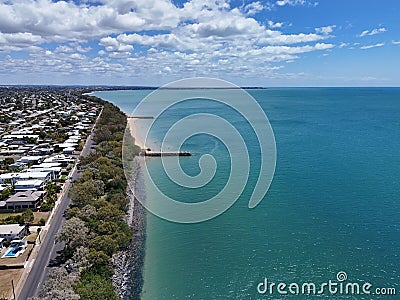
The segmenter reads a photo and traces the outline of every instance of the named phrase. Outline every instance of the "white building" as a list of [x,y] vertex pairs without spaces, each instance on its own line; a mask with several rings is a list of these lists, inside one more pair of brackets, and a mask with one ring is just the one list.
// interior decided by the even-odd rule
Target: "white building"
[[6,173],[4,174],[0,174],[0,184],[9,184],[14,185],[15,183],[18,179],[18,174],[20,173]]
[[36,179],[32,180],[20,180],[16,182],[14,186],[16,192],[17,191],[34,191],[43,189],[45,185],[44,181]]
[[23,163],[40,163],[42,161],[43,157],[44,156],[25,156],[21,157],[19,161]]
[[68,148],[64,148],[63,151],[64,154],[74,154],[75,150],[75,148],[69,147]]
[[18,173],[18,180],[41,180],[46,183],[52,180],[52,171],[36,171],[34,170],[30,172],[26,172]]
[[40,165],[36,165],[38,166],[27,169],[26,170],[27,173],[32,173],[41,172],[39,173],[46,172],[50,172],[51,176],[50,175],[50,180],[54,180],[58,178],[61,172],[62,168],[63,167],[40,167]]
[[4,225],[0,225],[0,238],[3,238],[8,240],[21,239],[27,234],[27,230],[25,226],[22,226],[18,224],[6,224]]
[[74,159],[67,155],[61,154],[60,155],[56,155],[45,159],[43,162],[46,163],[59,163],[62,165],[60,166],[66,167],[69,163],[73,163],[74,161]]

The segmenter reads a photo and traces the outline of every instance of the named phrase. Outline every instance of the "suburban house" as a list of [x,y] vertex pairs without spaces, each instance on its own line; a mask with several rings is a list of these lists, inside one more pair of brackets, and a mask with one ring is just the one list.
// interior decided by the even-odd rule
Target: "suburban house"
[[44,197],[45,193],[44,191],[26,191],[22,192],[18,192],[13,195],[12,195],[7,199],[3,201],[0,201],[0,210],[2,209],[13,210],[32,209],[36,209],[40,204]]
[[62,167],[66,167],[69,163],[73,163],[74,161],[75,160],[67,155],[61,154],[60,155],[56,155],[45,159],[43,162],[46,163],[51,163],[55,162],[60,163]]
[[43,156],[24,156],[20,158],[19,161],[23,163],[27,163],[30,164],[34,163],[38,164],[36,163],[41,163],[41,162],[43,158]]
[[45,168],[60,167],[61,165],[61,163],[53,162],[43,162],[43,163],[36,165],[31,166],[31,168]]
[[55,148],[49,147],[44,147],[42,148],[37,148],[30,151],[30,154],[39,156],[40,155],[49,155],[53,153],[54,149]]
[[45,183],[46,183],[52,180],[52,176],[54,172],[55,171],[47,170],[35,170],[35,169],[31,171],[27,171],[19,173],[9,173],[1,174],[0,177],[0,184],[7,184],[16,185],[17,181],[39,180]]
[[26,227],[18,224],[7,224],[3,225],[0,225],[0,238],[3,238],[7,240],[21,239],[27,235],[28,231]]
[[4,174],[0,174],[0,184],[9,184],[14,185],[15,183],[18,179],[18,174],[20,173],[6,173]]
[[63,150],[63,154],[74,154],[75,150],[75,148],[69,147],[68,148],[64,148]]
[[27,165],[26,163],[16,162],[17,163],[10,164],[8,167],[9,169],[16,170],[20,168],[22,168],[26,166]]
[[41,167],[41,165],[35,165],[30,168],[25,170],[28,173],[32,173],[39,172],[41,173],[46,172],[50,172],[50,180],[53,180],[58,179],[61,173],[62,167],[49,167],[45,166]]
[[36,179],[32,179],[34,180],[21,180],[16,182],[14,186],[16,192],[17,191],[32,191],[41,190],[43,189],[45,185],[44,181]]
[[55,144],[55,147],[58,147],[63,149],[66,148],[76,147],[77,145],[77,143],[75,142],[63,142],[65,143]]
[[40,180],[46,183],[52,180],[52,171],[37,171],[33,170],[31,171],[18,173],[17,177],[18,179],[18,181],[27,180]]

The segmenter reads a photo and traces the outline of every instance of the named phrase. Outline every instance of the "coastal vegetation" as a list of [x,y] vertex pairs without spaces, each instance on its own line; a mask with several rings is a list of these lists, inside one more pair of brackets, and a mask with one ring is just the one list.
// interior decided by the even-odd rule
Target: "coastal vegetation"
[[[127,120],[125,114],[112,104],[105,103],[102,113],[97,123],[93,139],[96,144],[96,150],[92,152],[86,157],[82,157],[79,165],[80,175],[70,190],[69,194],[72,204],[66,214],[67,219],[55,240],[66,243],[63,251],[64,265],[55,268],[43,286],[40,295],[40,299],[65,299],[65,292],[68,292],[68,299],[119,299],[111,278],[114,272],[111,263],[111,257],[119,250],[126,248],[132,239],[132,230],[124,220],[129,206],[129,199],[126,192],[127,184],[123,168],[122,155],[122,142]],[[138,154],[140,149],[136,147],[131,151],[132,155]]]

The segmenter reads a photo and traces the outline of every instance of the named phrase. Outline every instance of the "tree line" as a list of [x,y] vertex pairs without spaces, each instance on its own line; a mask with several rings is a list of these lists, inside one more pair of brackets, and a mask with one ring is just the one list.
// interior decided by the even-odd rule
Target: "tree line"
[[[56,237],[56,241],[65,242],[65,247],[63,251],[64,261],[64,266],[55,268],[49,275],[41,290],[39,299],[118,299],[117,292],[112,284],[111,277],[114,273],[111,263],[112,255],[128,246],[132,238],[132,230],[124,220],[130,202],[127,193],[127,183],[124,172],[122,158],[122,142],[127,122],[126,115],[115,106],[106,102],[97,123],[93,139],[96,144],[96,150],[80,160],[79,168],[81,172],[79,178],[71,188],[69,193],[72,203],[70,209],[66,212],[67,219]],[[140,148],[136,146],[129,151],[131,156],[139,154]]]

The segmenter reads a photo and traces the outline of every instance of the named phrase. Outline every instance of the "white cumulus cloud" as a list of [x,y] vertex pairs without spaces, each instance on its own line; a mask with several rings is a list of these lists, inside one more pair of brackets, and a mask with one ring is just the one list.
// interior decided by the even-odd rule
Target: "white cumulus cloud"
[[361,32],[359,36],[361,37],[377,35],[378,34],[383,33],[387,31],[386,28],[382,27],[378,28],[377,28],[370,30],[365,30],[362,32]]
[[364,50],[378,47],[381,47],[385,45],[385,43],[379,43],[375,44],[362,46],[359,48]]
[[318,2],[314,2],[306,0],[279,0],[274,3],[278,6],[283,6],[287,5],[294,6],[300,5],[317,6],[318,4]]
[[317,33],[327,35],[333,32],[333,29],[337,26],[335,25],[331,25],[329,26],[322,27],[316,28],[315,29],[315,30]]

